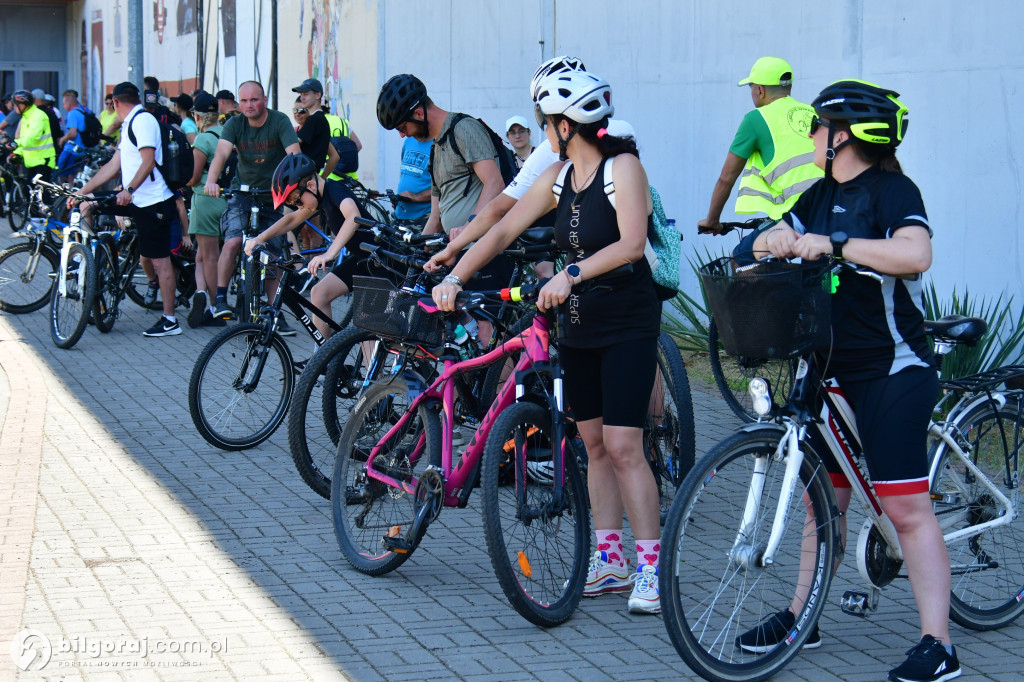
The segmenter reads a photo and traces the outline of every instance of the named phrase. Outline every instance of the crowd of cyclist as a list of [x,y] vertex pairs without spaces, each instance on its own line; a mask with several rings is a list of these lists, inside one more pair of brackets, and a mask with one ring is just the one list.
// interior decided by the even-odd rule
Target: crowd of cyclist
[[[546,139],[533,149],[527,119],[514,115],[504,126],[515,179],[504,177],[502,153],[483,121],[438,107],[418,77],[401,73],[385,81],[377,99],[377,121],[403,138],[399,217],[422,219],[424,233],[445,233],[450,243],[424,266],[429,271],[452,267],[431,293],[440,310],[451,311],[462,288],[493,289],[506,285],[510,269],[500,253],[531,225],[551,225],[566,265],[540,264],[537,273],[550,277],[539,294],[538,308],[568,305],[570,324],[561,342],[565,389],[589,456],[588,485],[596,539],[584,596],[629,591],[628,609],[635,613],[659,613],[659,522],[657,485],[643,457],[642,426],[654,381],[661,306],[644,252],[653,208],[648,182],[631,126],[615,118],[611,85],[574,58],[558,56],[537,68],[529,87],[537,125]],[[738,178],[737,213],[762,213],[773,220],[741,242],[737,259],[844,257],[882,273],[883,284],[845,278],[836,296],[835,343],[828,365],[854,404],[874,485],[898,532],[921,619],[922,640],[890,675],[893,680],[949,680],[961,673],[948,631],[949,561],[929,499],[924,442],[936,381],[924,335],[921,286],[894,276],[926,271],[931,262],[931,232],[919,191],[901,171],[894,152],[906,134],[909,116],[897,93],[862,80],[837,80],[807,106],[792,97],[793,68],[783,59],[765,56],[738,85],[749,86],[755,108],[742,119],[698,232],[721,233],[720,216]],[[303,235],[305,220],[316,220],[335,239],[325,253],[310,260],[306,269],[319,279],[310,298],[321,310],[351,291],[365,257],[355,219],[365,214],[344,159],[362,146],[346,120],[323,112],[321,82],[310,78],[295,88],[295,127],[285,114],[268,109],[264,88],[255,80],[240,84],[237,104],[201,91],[173,98],[177,116],[128,82],[114,87],[108,104],[121,126],[109,122],[103,133],[121,136],[115,156],[81,191],[89,194],[121,172],[116,212],[136,217],[143,253],[152,265],[151,289],[165,300],[162,319],[147,336],[178,335],[168,254],[178,199],[162,179],[158,118],[190,134],[196,160],[187,233],[198,243],[197,293],[189,317],[190,326],[223,325],[233,314],[226,295],[237,254],[264,245],[283,251]],[[29,173],[57,167],[57,143],[74,144],[74,125],[57,139],[31,94],[19,90],[11,98],[21,119],[17,146]],[[737,637],[735,645],[749,651],[765,650],[786,638],[804,595],[796,594],[793,605]],[[224,202],[219,180],[236,154],[232,186],[266,190],[269,204],[260,212],[259,235],[241,243],[250,203],[264,199],[236,193]],[[623,545],[623,512],[637,541],[634,568]],[[839,500],[844,510],[850,496],[840,489]],[[807,646],[822,644],[816,631]],[[269,277],[267,296],[277,284]]]

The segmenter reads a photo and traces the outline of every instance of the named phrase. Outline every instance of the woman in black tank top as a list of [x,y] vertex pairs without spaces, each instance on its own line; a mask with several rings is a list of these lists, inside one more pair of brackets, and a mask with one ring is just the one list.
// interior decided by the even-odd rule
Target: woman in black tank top
[[[657,571],[660,534],[657,485],[643,454],[642,429],[656,373],[656,345],[662,311],[644,254],[651,203],[648,182],[633,139],[610,136],[605,128],[613,111],[610,86],[602,78],[579,70],[548,75],[536,89],[535,106],[538,123],[545,129],[549,144],[572,163],[568,170],[558,163],[544,172],[510,212],[467,252],[448,278],[432,292],[434,300],[442,310],[453,310],[455,297],[464,282],[543,214],[556,208],[555,241],[570,254],[569,264],[542,288],[537,303],[541,309],[568,302],[569,327],[560,346],[566,393],[589,454],[588,484],[597,542],[584,594],[590,596],[632,589],[628,610],[637,613],[659,613]],[[637,575],[632,577],[622,549],[622,516],[625,509],[637,544]],[[614,156],[611,187],[605,188],[604,168]],[[612,207],[607,193],[614,189],[617,209]]]

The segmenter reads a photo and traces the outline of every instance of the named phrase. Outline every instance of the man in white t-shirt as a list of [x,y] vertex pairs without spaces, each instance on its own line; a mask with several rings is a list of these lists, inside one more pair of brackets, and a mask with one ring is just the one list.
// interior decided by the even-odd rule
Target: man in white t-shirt
[[93,213],[131,217],[138,234],[139,253],[145,258],[150,259],[158,281],[163,304],[163,316],[157,324],[142,334],[148,337],[180,335],[181,331],[174,314],[175,298],[175,275],[170,260],[171,223],[176,209],[173,194],[166,184],[158,167],[163,161],[158,120],[143,108],[137,87],[128,81],[114,86],[113,97],[115,114],[122,123],[118,148],[111,160],[100,169],[81,190],[80,194],[89,194],[120,173],[122,189],[116,194],[116,206],[89,211],[91,204],[85,204],[82,215]]

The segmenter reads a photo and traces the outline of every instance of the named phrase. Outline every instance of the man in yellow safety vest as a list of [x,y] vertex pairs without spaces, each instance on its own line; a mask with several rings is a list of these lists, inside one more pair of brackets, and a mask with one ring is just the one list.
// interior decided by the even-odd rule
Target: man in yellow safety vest
[[50,181],[52,169],[56,167],[56,154],[48,115],[43,111],[34,105],[34,99],[31,91],[19,90],[12,94],[12,100],[21,117],[20,123],[15,141],[16,148],[11,154],[21,156],[24,164],[26,176],[31,179],[36,175],[42,175],[42,180]]

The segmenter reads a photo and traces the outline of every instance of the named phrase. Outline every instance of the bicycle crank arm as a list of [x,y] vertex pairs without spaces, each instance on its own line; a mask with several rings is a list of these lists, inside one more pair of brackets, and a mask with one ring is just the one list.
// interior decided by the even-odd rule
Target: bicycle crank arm
[[430,493],[424,504],[420,507],[412,524],[404,537],[398,537],[396,532],[400,532],[400,526],[396,526],[389,530],[389,533],[382,538],[382,546],[386,549],[401,554],[411,554],[418,546],[424,535],[433,517],[431,496],[435,493]]

